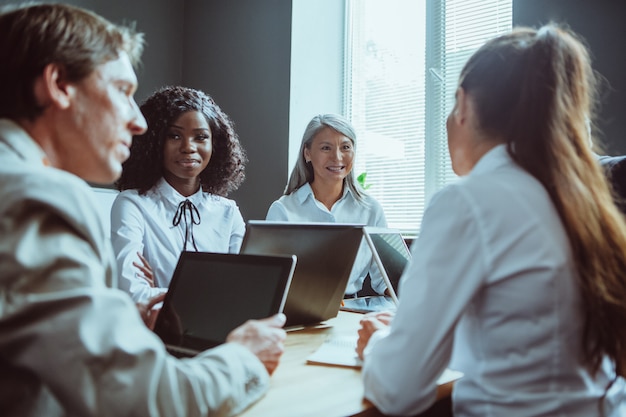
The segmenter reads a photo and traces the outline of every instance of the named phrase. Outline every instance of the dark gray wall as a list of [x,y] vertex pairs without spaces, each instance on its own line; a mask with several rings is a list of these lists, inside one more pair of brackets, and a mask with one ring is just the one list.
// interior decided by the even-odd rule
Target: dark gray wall
[[185,58],[183,69],[183,81],[188,86],[201,89],[213,96],[222,109],[232,118],[241,141],[248,154],[247,177],[241,188],[231,196],[236,200],[245,219],[264,219],[270,203],[281,195],[287,181],[291,44],[291,0],[186,0],[183,53]]
[[[115,23],[135,23],[137,31],[145,33],[146,43],[142,60],[142,64],[137,73],[139,81],[139,86],[136,97],[139,103],[157,88],[165,84],[178,84],[182,82],[183,55],[182,49],[183,37],[182,31],[184,14],[183,2],[168,0],[67,0],[62,3],[76,5],[93,11]],[[0,5],[19,4],[21,1],[0,0]],[[39,1],[53,3],[59,1]]]
[[135,22],[137,31],[145,33],[146,46],[142,58],[142,64],[137,73],[139,84],[135,99],[140,103],[156,89],[166,84],[178,84],[182,83],[183,54],[181,46],[183,42],[182,30],[184,19],[184,11],[183,2],[167,0],[73,0],[64,2],[90,9],[115,23]]
[[593,55],[593,66],[608,82],[602,90],[601,107],[599,124],[605,149],[608,154],[626,154],[626,49],[623,44],[626,39],[626,1],[620,0],[513,0],[513,25],[539,26],[552,20],[561,23],[566,23],[586,40]]

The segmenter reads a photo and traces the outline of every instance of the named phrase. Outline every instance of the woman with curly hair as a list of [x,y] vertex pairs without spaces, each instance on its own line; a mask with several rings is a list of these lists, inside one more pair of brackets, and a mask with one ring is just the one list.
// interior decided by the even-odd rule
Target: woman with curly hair
[[128,292],[136,302],[144,302],[166,291],[181,251],[185,250],[230,253],[238,253],[245,231],[245,223],[235,201],[225,198],[229,193],[237,189],[244,180],[244,167],[247,160],[231,121],[210,96],[198,90],[177,86],[162,88],[151,95],[140,107],[148,123],[148,129],[144,134],[134,137],[129,158],[124,164],[122,174],[116,185],[121,192],[113,204],[111,214],[111,235],[118,266],[120,287]]

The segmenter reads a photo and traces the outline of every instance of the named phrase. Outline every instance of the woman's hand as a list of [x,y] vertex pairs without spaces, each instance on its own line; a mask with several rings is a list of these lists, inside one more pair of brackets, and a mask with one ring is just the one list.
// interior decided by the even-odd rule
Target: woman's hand
[[149,283],[150,287],[155,287],[154,276],[152,269],[146,258],[138,251],[137,254],[142,264],[135,262],[132,263],[139,271],[138,275],[143,278]]
[[377,331],[388,327],[393,319],[394,314],[390,312],[378,312],[376,313],[368,313],[360,320],[361,327],[358,331],[359,337],[357,343],[356,352],[359,358],[363,359],[363,353],[372,335]]
[[159,313],[161,309],[152,309],[156,304],[163,301],[167,293],[163,293],[151,298],[147,304],[141,303],[135,303],[138,309],[142,319],[146,325],[150,330],[153,330]]

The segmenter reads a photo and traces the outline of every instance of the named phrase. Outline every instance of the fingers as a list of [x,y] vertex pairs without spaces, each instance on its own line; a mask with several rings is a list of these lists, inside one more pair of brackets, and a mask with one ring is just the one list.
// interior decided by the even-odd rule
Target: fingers
[[271,376],[274,372],[278,366],[279,362],[279,359],[275,359],[277,360],[271,360],[265,361],[263,362],[269,375]]
[[387,311],[383,312],[381,312],[375,315],[375,318],[381,322],[386,325],[390,324],[394,316],[394,313]]
[[385,325],[375,318],[365,318],[365,317],[360,321],[361,327],[359,330],[359,334],[363,331],[371,333],[370,334],[377,330],[383,326]]
[[363,354],[364,350],[368,343],[370,338],[373,333],[371,323],[372,319],[364,318],[360,321],[361,327],[358,331],[358,337],[356,351],[357,355],[363,360]]
[[160,312],[160,309],[156,310],[151,310],[149,311],[149,315],[146,321],[145,322],[147,326],[150,330],[154,330],[157,318]]
[[369,340],[369,338],[362,337],[359,331],[359,337],[357,341],[356,352],[359,358],[362,360],[364,359],[363,353],[365,348],[366,347]]
[[394,315],[395,314],[389,311],[385,311],[383,312],[373,312],[365,314],[363,318],[365,319],[368,318],[372,318],[377,320],[386,325],[390,325],[390,324],[393,319]]
[[163,293],[153,297],[148,301],[147,306],[147,307],[149,310],[153,308],[156,304],[163,301],[166,295],[166,293]]
[[154,279],[153,279],[151,271],[146,269],[144,266],[139,264],[133,261],[132,265],[136,267],[139,271],[138,275],[144,279],[149,283],[150,287],[155,287]]
[[144,322],[145,323],[148,318],[148,309],[146,305],[142,303],[135,303],[136,307],[138,310],[141,317]]
[[286,333],[282,327],[285,322],[285,317],[282,313],[260,320],[250,320],[232,331],[227,338],[227,342],[239,343],[250,350],[263,364],[270,375],[274,372],[284,351],[284,341],[286,337]]
[[277,334],[272,334],[270,342],[265,345],[263,349],[258,349],[254,352],[261,361],[271,376],[278,366],[283,353],[284,353],[284,343],[283,345],[284,338]]
[[141,271],[140,272],[144,274],[145,276],[149,278],[152,278],[152,272],[150,268],[143,264],[138,263],[135,261],[133,261],[133,266],[134,266]]
[[164,293],[153,297],[149,300],[147,304],[141,303],[136,303],[136,306],[144,323],[149,329],[153,330],[158,315],[161,310],[153,310],[154,305],[162,301],[165,297],[166,293]]
[[[358,332],[358,336],[356,351],[358,356],[363,360],[363,353],[372,335],[377,331],[386,327],[388,324],[383,321],[385,320],[379,320],[377,315],[366,315],[360,321],[361,326]],[[388,316],[384,315],[381,317],[384,319],[388,318]]]
[[283,313],[279,313],[272,316],[263,319],[257,320],[258,322],[267,324],[273,327],[277,327],[281,328],[285,325],[286,321],[286,317]]
[[146,267],[151,269],[151,268],[148,261],[147,260],[142,254],[141,252],[137,252],[138,257],[139,257],[142,262]]
[[154,276],[151,266],[147,260],[140,252],[136,252],[136,253],[142,263],[140,264],[136,262],[131,263],[139,270],[139,275],[147,281],[151,287],[155,287]]

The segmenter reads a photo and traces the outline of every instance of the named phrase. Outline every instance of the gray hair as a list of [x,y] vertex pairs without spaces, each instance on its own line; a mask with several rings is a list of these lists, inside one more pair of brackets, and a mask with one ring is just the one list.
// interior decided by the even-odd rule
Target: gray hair
[[[303,135],[298,157],[284,192],[285,195],[291,194],[306,184],[314,181],[314,173],[312,165],[306,162],[304,155],[304,150],[310,148],[314,138],[319,132],[325,128],[330,128],[350,139],[356,152],[356,133],[354,128],[350,122],[343,116],[336,114],[321,114],[313,117],[307,126]],[[346,185],[360,203],[363,201],[364,193],[356,181],[353,170],[344,178],[344,188]]]

